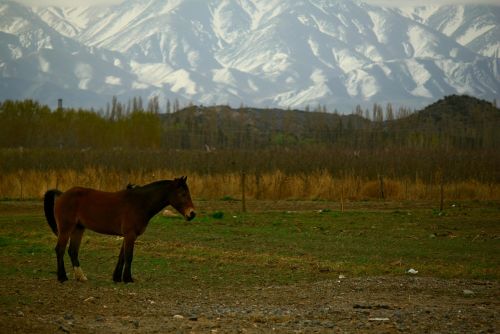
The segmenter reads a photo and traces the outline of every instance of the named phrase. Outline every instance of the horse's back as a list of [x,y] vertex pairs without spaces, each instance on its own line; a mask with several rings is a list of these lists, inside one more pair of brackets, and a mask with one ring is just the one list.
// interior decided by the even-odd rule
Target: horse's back
[[107,192],[85,187],[73,187],[62,194],[57,200],[56,206],[60,214],[69,221],[82,225],[97,232],[108,234],[122,234],[121,221],[126,210],[126,201],[124,201],[124,191],[114,192]]
[[91,188],[81,187],[82,186],[77,186],[71,188],[62,194],[65,196],[89,200],[101,200],[107,201],[120,200],[120,197],[123,197],[125,192],[124,191],[112,192],[103,191]]

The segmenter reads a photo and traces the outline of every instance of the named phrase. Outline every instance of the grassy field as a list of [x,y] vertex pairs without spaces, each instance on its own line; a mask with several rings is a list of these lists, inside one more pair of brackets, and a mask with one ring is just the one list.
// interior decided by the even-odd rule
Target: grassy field
[[[418,275],[442,278],[472,278],[497,280],[500,275],[500,203],[473,202],[450,204],[442,213],[422,203],[412,207],[411,204],[374,202],[353,204],[343,212],[338,211],[338,203],[322,202],[249,202],[249,213],[241,214],[237,201],[197,202],[199,216],[189,224],[179,217],[156,216],[138,241],[133,264],[133,275],[142,284],[167,284],[180,287],[195,285],[215,287],[223,287],[229,284],[245,286],[281,285],[337,278],[340,274],[348,277],[390,275],[407,275],[406,271],[411,268],[419,271]],[[21,276],[55,279],[55,239],[44,220],[41,202],[0,202],[0,279],[5,280]],[[80,255],[82,266],[90,280],[98,284],[112,284],[111,277],[121,243],[120,238],[100,235],[87,231],[84,237]],[[71,268],[66,255],[67,271]]]
[[[40,201],[0,201],[0,322],[5,333],[245,333],[351,333],[498,332],[500,257],[500,202],[470,202],[448,203],[443,213],[433,209],[432,204],[423,202],[347,202],[344,212],[339,211],[339,203],[315,201],[251,201],[247,203],[248,213],[240,213],[241,203],[226,197],[226,201],[197,201],[198,217],[187,223],[179,217],[156,216],[136,246],[133,266],[134,284],[114,284],[111,279],[121,242],[119,238],[86,232],[81,249],[81,265],[90,281],[83,284],[72,279],[62,285],[56,280],[54,247],[56,239],[45,222]],[[71,278],[69,259],[66,255],[67,269]],[[412,267],[418,274],[407,274]]]

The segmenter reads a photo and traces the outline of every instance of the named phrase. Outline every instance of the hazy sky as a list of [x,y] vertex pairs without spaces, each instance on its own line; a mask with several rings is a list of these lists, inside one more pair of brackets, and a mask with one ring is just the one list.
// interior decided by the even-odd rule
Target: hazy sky
[[[493,4],[498,5],[500,4],[499,0],[365,0],[365,2],[383,5],[387,5],[396,7],[403,6],[430,4],[436,5],[439,4],[488,4]],[[120,3],[125,0],[13,0],[15,1],[30,5],[36,5],[41,6],[45,5],[76,6],[80,5],[85,6],[93,4],[98,4],[103,5]]]
[[498,5],[500,4],[499,0],[364,0],[364,2],[374,4],[391,6],[395,7],[417,5],[428,5],[461,4],[487,4]]
[[115,4],[123,2],[125,0],[13,0],[17,2],[32,6],[43,6],[48,5],[73,7],[78,6],[101,5]]

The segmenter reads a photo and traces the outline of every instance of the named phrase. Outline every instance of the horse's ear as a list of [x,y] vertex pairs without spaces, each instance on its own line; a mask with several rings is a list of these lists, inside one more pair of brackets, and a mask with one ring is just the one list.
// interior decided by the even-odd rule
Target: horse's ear
[[187,177],[183,176],[179,177],[181,178],[176,178],[175,180],[178,184],[183,185],[187,184],[186,183]]

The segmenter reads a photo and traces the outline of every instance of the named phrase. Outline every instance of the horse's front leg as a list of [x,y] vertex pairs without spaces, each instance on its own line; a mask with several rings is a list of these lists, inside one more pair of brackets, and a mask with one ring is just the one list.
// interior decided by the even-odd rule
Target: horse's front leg
[[113,274],[113,281],[116,282],[121,282],[122,280],[123,269],[124,263],[124,246],[125,242],[123,239],[122,244],[119,256],[118,261]]
[[126,235],[125,234],[123,246],[124,264],[123,281],[126,283],[133,282],[133,280],[131,272],[131,266],[133,258],[133,253],[136,236],[136,235],[131,233]]

